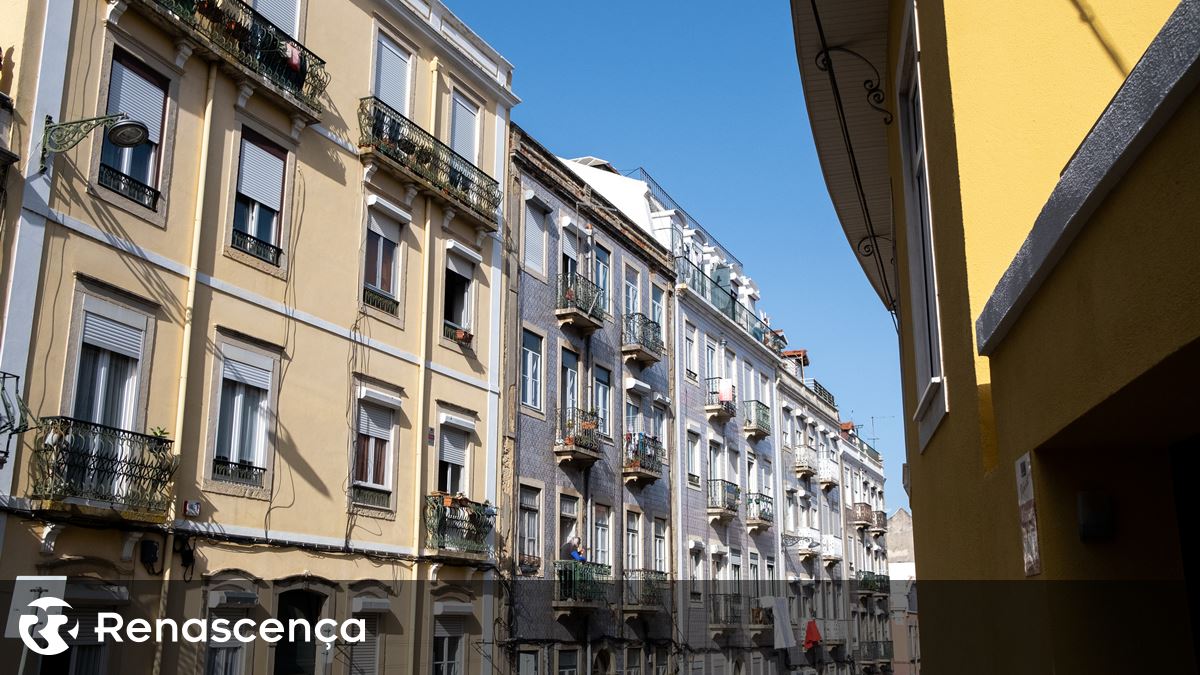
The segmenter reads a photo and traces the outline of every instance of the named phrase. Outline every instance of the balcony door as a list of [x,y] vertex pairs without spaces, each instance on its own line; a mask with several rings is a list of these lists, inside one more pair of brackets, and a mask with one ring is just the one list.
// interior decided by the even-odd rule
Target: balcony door
[[401,115],[408,116],[408,109],[411,55],[394,41],[380,33],[377,42],[374,87],[374,95]]
[[278,28],[282,30],[290,37],[295,37],[298,32],[298,0],[254,0],[253,9],[263,16]]
[[564,416],[572,414],[572,410],[579,407],[579,357],[573,352],[564,350],[562,354],[560,402]]

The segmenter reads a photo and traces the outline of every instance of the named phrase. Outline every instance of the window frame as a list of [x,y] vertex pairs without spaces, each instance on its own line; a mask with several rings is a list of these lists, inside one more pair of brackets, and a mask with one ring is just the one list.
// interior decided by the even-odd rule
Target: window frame
[[[388,492],[390,496],[394,491],[397,436],[397,414],[400,409],[382,403],[377,399],[367,397],[363,391],[356,400],[355,441],[357,442],[359,436],[371,434],[364,434],[357,424],[358,414],[364,404],[387,410],[391,418],[391,424],[386,439],[373,438],[386,441],[383,475],[384,479],[383,484],[376,484],[369,481],[363,481],[353,477],[357,470],[356,464],[352,464],[351,480],[352,484]],[[357,451],[354,457],[357,462]]]
[[[519,379],[518,396],[522,408],[544,413],[545,407],[545,398],[546,380],[545,373],[547,360],[545,355],[546,341],[546,336],[537,332],[526,326],[522,326],[521,333],[521,358],[518,375]],[[527,372],[528,361],[531,354],[536,357],[537,374],[535,378]],[[535,338],[539,344],[536,353],[529,350],[526,344],[526,337]],[[532,386],[529,390],[534,400],[527,400],[527,381]]]
[[[249,338],[215,329],[213,339],[216,345],[213,355],[209,396],[208,435],[204,466],[204,480],[201,487],[203,491],[260,499],[269,499],[273,480],[277,436],[276,431],[279,409],[279,381],[282,357],[282,349],[253,342]],[[225,361],[234,355],[259,362],[250,365],[262,366],[268,362],[271,366],[271,386],[265,399],[267,414],[265,433],[261,457],[257,458],[263,471],[262,485],[258,486],[221,480],[213,475],[214,461],[217,457],[221,399],[225,376]]]
[[[476,288],[478,284],[475,278],[479,271],[480,261],[463,252],[460,247],[447,248],[442,278],[442,316],[444,324],[473,334],[476,329]],[[449,276],[452,273],[467,280],[462,300],[462,326],[445,317],[446,303],[449,298]],[[457,260],[471,266],[472,274],[468,277],[451,268],[452,260]]]
[[[290,241],[291,215],[297,146],[295,141],[269,129],[243,111],[238,111],[234,117],[234,133],[229,153],[229,166],[226,178],[226,214],[223,220],[226,227],[223,242],[225,256],[282,279],[286,279],[290,264],[290,251],[287,245]],[[233,245],[239,191],[238,185],[242,161],[242,141],[248,137],[251,143],[276,156],[282,153],[284,162],[280,202],[280,208],[273,227],[273,241],[267,243],[280,249],[277,265],[254,255],[245,252]]]
[[461,100],[475,109],[475,122],[473,132],[473,157],[465,157],[473,167],[479,167],[481,163],[483,147],[484,116],[486,109],[479,97],[460,86],[453,84],[449,93],[449,104],[447,108],[447,145],[457,154],[457,150],[454,149],[454,115],[455,107]]
[[[553,210],[549,208],[539,200],[533,198],[525,200],[522,216],[521,253],[521,262],[524,269],[527,273],[544,282],[548,276],[548,266],[549,232],[551,224]],[[536,261],[536,267],[531,266],[531,262],[527,244],[529,240],[530,215],[536,213],[541,215],[541,235],[542,243],[540,260]]]

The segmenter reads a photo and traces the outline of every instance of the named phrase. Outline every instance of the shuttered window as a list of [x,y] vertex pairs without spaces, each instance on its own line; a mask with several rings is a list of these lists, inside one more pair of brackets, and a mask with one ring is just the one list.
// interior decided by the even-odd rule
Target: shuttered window
[[84,312],[83,341],[96,347],[127,356],[135,360],[140,359],[143,339],[143,333],[141,329],[92,312]]
[[[573,232],[564,229],[562,237],[562,248],[564,257],[568,258],[573,261],[578,261],[579,253],[577,239]],[[569,271],[564,269],[564,272]]]
[[542,381],[542,364],[543,342],[542,337],[525,329],[522,336],[521,389],[521,403],[536,409],[541,409]]
[[409,53],[387,37],[380,34],[376,48],[375,96],[402,115],[407,115],[409,77],[411,57]]
[[253,4],[254,9],[276,26],[292,37],[296,37],[298,11],[297,0],[255,0]]
[[362,620],[364,625],[364,638],[361,642],[351,643],[349,653],[349,675],[376,675],[378,671],[378,657],[379,641],[378,616],[366,614],[358,614],[353,617]]
[[99,177],[100,185],[125,196],[143,206],[154,209],[157,197],[148,197],[141,187],[122,178],[113,178],[110,172],[114,171],[150,188],[156,187],[158,183],[159,146],[162,140],[167,94],[168,80],[147,68],[136,59],[118,50],[114,54],[111,66],[107,105],[107,113],[111,115],[122,113],[146,126],[148,134],[146,142],[126,148],[116,146],[104,135],[102,143],[100,163],[107,171],[102,171]]
[[387,488],[391,441],[394,417],[393,411],[382,406],[360,401],[358,411],[357,427],[358,431],[354,468],[354,478],[356,482],[380,488]]
[[215,453],[218,464],[216,474],[217,478],[234,477],[239,482],[260,481],[262,476],[259,472],[231,474],[221,470],[224,462],[261,468],[265,466],[268,436],[271,418],[270,403],[274,364],[271,358],[231,345],[224,345],[222,352],[222,377],[218,415],[218,429]]
[[467,449],[469,441],[467,432],[453,427],[443,426],[442,430],[440,450],[439,454],[440,460],[460,466],[465,466]]
[[472,163],[477,162],[477,144],[479,108],[459,93],[456,92],[453,97],[451,127],[451,146],[454,151]]
[[[209,640],[205,668],[206,675],[241,675],[243,671],[245,649],[243,644],[232,637],[225,641]],[[210,611],[210,619],[224,619],[228,622],[227,626],[231,629],[236,621],[247,618],[247,612],[243,609],[219,608]]]
[[159,82],[152,81],[142,74],[119,60],[113,60],[108,105],[108,114],[125,113],[131,119],[144,123],[149,133],[148,141],[157,145],[161,140],[166,97],[166,92]]
[[532,204],[526,204],[526,223],[524,237],[524,259],[527,269],[539,273],[544,273],[545,264],[546,212]]
[[281,210],[285,161],[282,155],[282,151],[267,147],[256,139],[243,137],[241,147],[241,154],[237,189],[240,194],[277,212]]

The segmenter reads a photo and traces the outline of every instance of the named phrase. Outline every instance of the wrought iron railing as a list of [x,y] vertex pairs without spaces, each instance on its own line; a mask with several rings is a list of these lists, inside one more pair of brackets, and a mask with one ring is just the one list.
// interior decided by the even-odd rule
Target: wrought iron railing
[[740,499],[740,488],[736,483],[721,479],[708,479],[707,504],[709,508],[717,508],[729,511],[737,511]]
[[262,487],[266,469],[246,462],[231,461],[227,459],[215,458],[213,462],[213,479],[222,481],[260,487]]
[[781,354],[786,345],[785,340],[749,308],[740,302],[729,289],[722,286],[686,257],[678,256],[676,260],[677,279],[699,295],[705,298],[713,307],[732,321],[753,338],[776,353]]
[[871,529],[877,532],[886,532],[888,528],[887,521],[887,511],[877,510],[872,512],[871,516],[870,529]]
[[661,357],[664,347],[661,325],[640,312],[624,316],[623,344],[630,345],[639,345],[647,351],[657,357]]
[[665,451],[660,440],[643,432],[625,433],[625,446],[624,469],[639,469],[654,473],[661,474]]
[[501,201],[500,187],[497,181],[411,120],[376,97],[364,97],[359,102],[360,146],[380,153],[428,182],[431,186],[460,203],[488,222],[496,222],[496,213]]
[[747,520],[757,520],[769,522],[774,522],[773,497],[769,495],[760,493],[750,493],[747,497]]
[[485,554],[489,552],[488,538],[494,527],[496,511],[491,505],[443,494],[434,494],[426,496],[425,511],[425,521],[428,547],[450,551]]
[[364,286],[363,291],[363,303],[369,306],[392,315],[397,315],[399,303],[398,300],[368,286]]
[[105,164],[100,164],[98,175],[98,184],[113,191],[150,210],[156,210],[157,204],[160,194],[158,190]]
[[771,415],[769,407],[760,401],[754,400],[749,400],[744,402],[744,426],[747,430],[751,430],[765,434],[771,434]]
[[872,524],[873,515],[873,511],[870,504],[859,502],[853,504],[851,518],[852,522],[856,525],[866,526]]
[[280,265],[281,248],[239,230],[233,230],[231,244],[234,248],[276,266]]
[[234,60],[309,107],[319,110],[323,107],[320,100],[329,82],[329,77],[323,60],[241,0],[143,0],[159,5],[176,16],[184,24]]
[[818,398],[826,403],[830,406],[836,408],[835,396],[819,382],[815,379],[808,379],[803,382],[803,385],[810,389]]
[[473,334],[467,329],[448,321],[443,321],[443,336],[461,345],[468,346],[472,343],[473,338]]
[[518,558],[518,566],[522,574],[531,574],[536,572],[541,567],[542,561],[542,557],[530,554],[520,554]]
[[861,593],[871,593],[876,591],[876,580],[877,574],[870,571],[860,570],[856,572],[853,586],[855,591]]
[[773,606],[766,600],[762,598],[754,598],[751,602],[749,623],[754,626],[774,626]]
[[364,485],[353,485],[351,493],[352,499],[355,504],[375,508],[386,509],[390,508],[390,502],[391,492],[386,489]]
[[557,309],[577,309],[598,322],[602,322],[607,318],[606,303],[602,289],[590,280],[577,273],[559,275],[557,305]]
[[124,509],[153,513],[165,513],[171,501],[171,481],[177,462],[171,451],[173,442],[166,438],[138,433],[67,417],[41,418],[31,460],[30,498],[57,501],[72,499],[100,502]]
[[720,406],[728,415],[732,416],[736,411],[736,386],[732,384],[729,385],[728,392],[728,400],[722,400],[721,393],[721,381],[726,378],[714,377],[705,379],[706,391],[705,406]]
[[625,591],[625,604],[637,605],[662,606],[668,596],[668,578],[666,573],[661,571],[645,569],[624,570]]
[[564,444],[594,451],[599,449],[600,443],[599,418],[597,413],[577,408],[567,408],[563,410],[562,429],[561,434]]
[[608,601],[613,583],[611,566],[602,564],[569,560],[559,560],[554,562],[555,574],[555,601],[571,602],[602,603]]
[[743,618],[743,595],[736,593],[709,593],[709,625],[729,626],[742,624]]
[[890,641],[876,641],[877,656],[877,660],[891,660],[894,656],[894,652],[893,643]]

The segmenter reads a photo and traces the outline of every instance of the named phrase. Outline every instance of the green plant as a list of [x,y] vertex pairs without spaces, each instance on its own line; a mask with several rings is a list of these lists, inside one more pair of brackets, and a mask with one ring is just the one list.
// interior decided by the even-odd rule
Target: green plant
[[150,429],[150,434],[157,438],[166,438],[169,432],[165,427],[157,426]]

